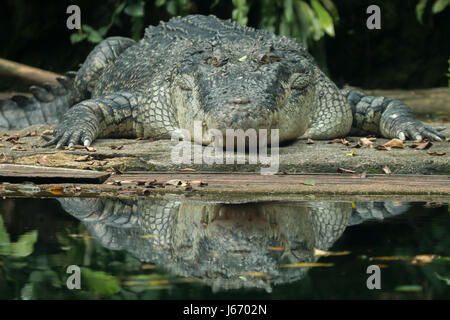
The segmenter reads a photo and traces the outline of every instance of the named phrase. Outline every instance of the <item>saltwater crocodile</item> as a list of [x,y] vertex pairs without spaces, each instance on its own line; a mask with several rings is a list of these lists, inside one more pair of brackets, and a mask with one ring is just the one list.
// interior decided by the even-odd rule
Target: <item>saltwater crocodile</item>
[[216,202],[203,202],[183,199],[171,200],[144,198],[131,200],[88,198],[58,198],[64,210],[82,221],[90,232],[104,247],[114,250],[125,250],[143,262],[150,262],[166,268],[178,276],[194,278],[212,287],[214,291],[247,287],[260,288],[270,291],[273,285],[292,282],[303,278],[309,268],[284,268],[283,264],[316,262],[319,258],[316,249],[328,251],[348,226],[356,225],[368,220],[380,221],[406,212],[410,205],[399,202],[370,202],[358,203],[321,201],[299,202],[226,203]]
[[[440,140],[444,138],[437,130],[426,126],[414,118],[410,108],[400,101],[383,97],[370,96],[353,89],[339,89],[318,67],[309,53],[294,39],[278,36],[262,30],[257,30],[211,16],[193,15],[184,17],[177,17],[146,29],[144,38],[138,42],[122,37],[107,38],[95,47],[74,77],[59,78],[62,86],[33,87],[33,98],[16,97],[0,104],[0,126],[7,129],[23,127],[35,123],[60,121],[47,145],[61,146],[79,144],[90,145],[97,137],[151,137],[155,139],[170,138],[172,133],[180,128],[190,131],[193,137],[194,121],[200,121],[203,130],[216,129],[225,134],[225,129],[279,129],[279,142],[300,138],[326,139],[346,136],[350,133],[362,135],[374,134],[390,138]],[[211,142],[208,138],[200,139],[200,143],[207,144]]]

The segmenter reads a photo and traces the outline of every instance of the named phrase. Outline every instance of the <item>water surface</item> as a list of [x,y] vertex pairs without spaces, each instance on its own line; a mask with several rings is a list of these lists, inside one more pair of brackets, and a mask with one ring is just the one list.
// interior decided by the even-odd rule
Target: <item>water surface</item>
[[[366,202],[343,202],[321,201],[233,203],[229,201],[205,202],[182,199],[165,200],[148,197],[130,200],[87,198],[33,199],[4,199],[0,201],[0,299],[271,299],[450,299],[450,215],[447,204],[438,203]],[[71,264],[81,267],[81,289],[68,289],[66,283],[69,276],[67,269]],[[380,290],[367,288],[367,269],[371,264],[380,267]]]

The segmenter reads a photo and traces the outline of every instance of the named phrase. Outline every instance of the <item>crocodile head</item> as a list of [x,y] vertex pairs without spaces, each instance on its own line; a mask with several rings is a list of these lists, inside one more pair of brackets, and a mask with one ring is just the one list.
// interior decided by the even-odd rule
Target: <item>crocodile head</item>
[[[204,133],[211,129],[217,129],[226,140],[226,129],[248,131],[253,128],[258,135],[260,129],[279,129],[280,142],[294,139],[304,133],[308,126],[310,118],[309,110],[313,99],[315,80],[317,76],[317,70],[312,60],[304,50],[295,50],[278,41],[271,40],[270,42],[248,41],[224,41],[219,45],[215,43],[193,48],[175,74],[172,97],[177,110],[181,110],[179,121],[182,128],[190,131],[191,136],[194,136],[194,121],[199,121]],[[208,145],[212,139],[206,135],[202,141],[194,140]],[[270,130],[268,136],[270,144]]]

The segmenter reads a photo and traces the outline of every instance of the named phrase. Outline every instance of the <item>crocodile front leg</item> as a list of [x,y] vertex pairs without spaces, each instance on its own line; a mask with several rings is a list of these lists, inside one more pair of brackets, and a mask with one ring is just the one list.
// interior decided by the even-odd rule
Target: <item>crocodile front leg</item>
[[119,137],[135,137],[136,133],[138,106],[138,99],[130,93],[122,92],[80,102],[66,112],[62,120],[53,132],[54,138],[42,146],[56,145],[56,149],[64,145],[72,146],[79,143],[89,146],[97,137],[104,137],[108,136]]
[[75,81],[75,86],[76,92],[74,96],[75,102],[79,102],[89,98],[97,80],[100,76],[105,68],[112,63],[128,48],[136,44],[136,42],[130,38],[120,37],[108,37],[97,45],[88,56],[76,75]]
[[412,110],[405,104],[401,101],[384,97],[376,97],[365,94],[357,90],[347,88],[340,91],[347,99],[352,109],[353,117],[353,121],[351,133],[358,135],[365,135],[369,134],[380,135],[387,138],[412,139],[420,140],[426,138],[433,140],[441,141],[446,138],[437,131],[442,128],[432,128],[415,119]]

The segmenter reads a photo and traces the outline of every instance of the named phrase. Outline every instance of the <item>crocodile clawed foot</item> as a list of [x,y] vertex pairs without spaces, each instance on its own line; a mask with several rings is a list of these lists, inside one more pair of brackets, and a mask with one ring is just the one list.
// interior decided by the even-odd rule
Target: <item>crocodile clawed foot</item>
[[[90,120],[86,117],[75,118],[68,116],[60,123],[54,131],[53,136],[49,141],[42,145],[42,147],[46,147],[54,145],[58,149],[64,146],[71,147],[76,144],[82,144],[85,146],[89,146],[95,140],[97,133],[97,129],[98,127],[94,117],[90,117]],[[43,137],[46,141],[50,137]]]
[[445,140],[445,136],[438,132],[445,129],[445,127],[437,127],[435,128],[424,125],[419,121],[415,120],[409,122],[403,123],[399,126],[400,128],[396,130],[396,134],[395,137],[404,140],[408,139],[413,140],[417,140],[428,139],[432,141],[441,141]]

